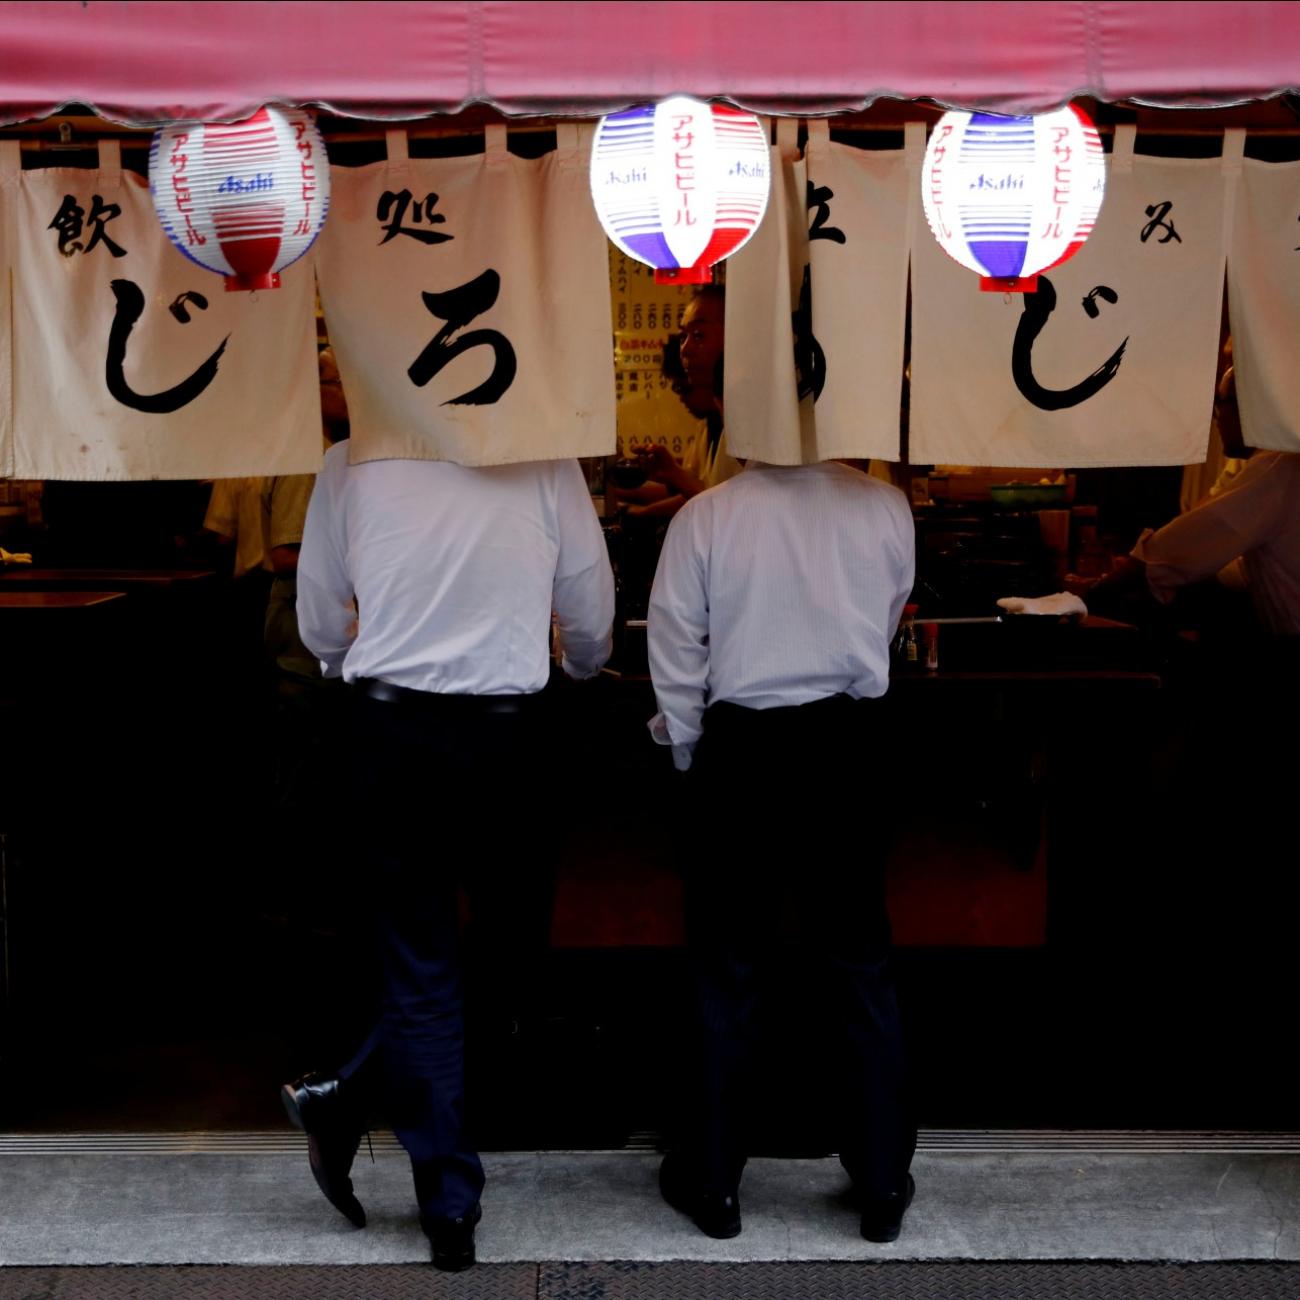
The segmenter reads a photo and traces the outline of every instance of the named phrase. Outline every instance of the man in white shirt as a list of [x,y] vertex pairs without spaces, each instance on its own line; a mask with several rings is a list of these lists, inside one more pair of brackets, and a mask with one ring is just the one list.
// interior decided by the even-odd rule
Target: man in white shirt
[[453,1271],[470,1266],[484,1172],[464,1130],[463,1021],[456,888],[465,883],[477,928],[488,905],[503,914],[482,974],[499,981],[545,947],[547,914],[525,901],[549,896],[547,853],[553,809],[543,696],[549,673],[548,635],[554,614],[567,674],[580,679],[599,673],[612,645],[613,582],[602,534],[577,462],[563,461],[472,469],[444,461],[387,460],[349,466],[345,443],[329,450],[311,498],[297,569],[300,634],[328,676],[342,676],[351,686],[350,780],[346,805],[337,809],[339,833],[356,832],[358,865],[372,896],[383,971],[382,1015],[377,1031],[336,1078],[313,1076],[285,1088],[286,1106],[314,1140],[312,1170],[328,1199],[357,1225],[365,1223],[348,1175],[364,1124],[364,1096],[378,1064],[387,1116],[411,1159],[420,1213],[436,1266]]
[[[836,462],[780,468],[751,462],[743,474],[690,500],[673,520],[663,548],[649,607],[649,661],[659,708],[651,731],[688,773],[699,817],[683,834],[687,857],[687,933],[696,979],[699,1066],[686,1133],[660,1169],[663,1195],[711,1237],[735,1236],[741,1228],[737,1186],[746,1157],[741,1119],[758,966],[762,958],[787,947],[780,928],[791,905],[803,915],[808,963],[818,965],[827,1005],[833,1006],[840,1060],[825,1075],[840,1084],[841,1158],[861,1197],[861,1232],[872,1241],[895,1239],[913,1187],[908,1170],[916,1139],[907,1104],[884,896],[883,847],[878,827],[888,757],[873,702],[888,689],[889,647],[914,578],[914,530],[908,502],[899,490]],[[862,808],[867,815],[849,830],[848,810]]]
[[1179,588],[1216,575],[1225,585],[1248,590],[1261,628],[1277,636],[1300,637],[1300,454],[1269,451],[1251,452],[1244,442],[1236,398],[1234,369],[1228,366],[1221,380],[1215,398],[1216,418],[1228,455],[1241,458],[1242,467],[1225,486],[1156,532],[1144,531],[1130,555],[1142,563],[1149,592],[1163,604],[1171,601]]

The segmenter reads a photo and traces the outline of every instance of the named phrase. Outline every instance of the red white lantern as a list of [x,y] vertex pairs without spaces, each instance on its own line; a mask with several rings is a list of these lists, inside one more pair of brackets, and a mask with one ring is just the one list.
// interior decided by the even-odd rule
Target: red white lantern
[[980,274],[982,290],[1033,292],[1037,274],[1068,259],[1080,249],[1091,232],[1105,193],[1105,161],[1100,139],[1090,119],[1077,108],[1070,106],[1052,113],[1014,117],[947,111],[936,125],[927,146],[922,187],[923,204],[933,234],[945,251],[962,265]]
[[204,268],[225,276],[227,290],[250,290],[280,287],[279,271],[302,256],[311,247],[328,213],[329,169],[325,146],[311,118],[302,110],[265,107],[246,120],[230,124],[174,125],[155,132],[150,155],[149,180],[156,210],[168,237],[183,254]]
[[608,237],[627,255],[654,268],[658,283],[709,283],[712,266],[744,245],[762,220],[770,188],[769,146],[762,126],[752,114],[679,96],[604,117],[598,126],[592,152],[591,185],[596,211]]

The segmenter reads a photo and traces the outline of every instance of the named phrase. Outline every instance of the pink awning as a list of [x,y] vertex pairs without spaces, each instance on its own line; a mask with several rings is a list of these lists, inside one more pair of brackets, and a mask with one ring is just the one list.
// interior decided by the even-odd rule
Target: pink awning
[[244,117],[266,102],[321,106],[337,114],[378,119],[414,118],[487,104],[509,115],[590,116],[676,92],[724,98],[757,111],[814,114],[863,109],[878,97],[931,98],[947,105],[1011,112],[1040,111],[1080,96],[1172,106],[1218,106],[1274,96],[1300,85],[1300,4],[1259,2],[1178,4],[1064,0],[1058,3],[786,3],[775,0],[598,3],[498,0],[391,3],[291,3],[285,2],[131,3],[112,0],[20,0],[0,5],[0,124],[44,117],[70,103],[88,104],[104,117],[131,125]]

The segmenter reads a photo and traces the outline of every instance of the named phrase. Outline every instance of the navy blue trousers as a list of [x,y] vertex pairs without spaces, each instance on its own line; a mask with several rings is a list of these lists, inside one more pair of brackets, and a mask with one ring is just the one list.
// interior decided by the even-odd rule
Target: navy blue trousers
[[424,1220],[460,1218],[478,1202],[484,1183],[483,1169],[465,1120],[465,962],[459,923],[459,890],[464,885],[471,907],[473,964],[467,979],[483,1016],[519,1016],[528,990],[534,990],[548,935],[551,865],[548,859],[546,768],[538,759],[544,724],[537,696],[519,714],[497,714],[478,708],[472,697],[402,701],[376,700],[352,693],[349,757],[356,862],[370,897],[382,974],[378,1025],[339,1076],[357,1081],[360,1091],[384,1112],[411,1160],[417,1200]]
[[[888,833],[888,747],[878,703],[837,696],[804,706],[757,711],[724,704],[709,708],[688,780],[697,813],[686,864],[686,926],[695,1000],[693,1061],[683,1129],[683,1147],[705,1189],[723,1195],[738,1186],[749,1142],[747,1123],[756,1022],[765,987],[797,970],[800,996],[792,1013],[825,1028],[818,1054],[797,1067],[819,1082],[806,1091],[830,1114],[841,1161],[858,1188],[874,1194],[901,1191],[915,1148],[885,900],[883,861]],[[807,1042],[788,1025],[790,1041]]]

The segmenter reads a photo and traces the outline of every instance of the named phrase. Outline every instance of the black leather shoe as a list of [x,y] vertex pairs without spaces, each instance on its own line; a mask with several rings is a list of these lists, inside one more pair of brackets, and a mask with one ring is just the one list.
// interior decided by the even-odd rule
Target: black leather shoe
[[282,1102],[290,1120],[299,1129],[309,1134],[345,1128],[363,1132],[365,1127],[341,1080],[319,1073],[309,1073],[297,1081],[283,1085],[280,1090]]
[[360,1134],[327,1136],[323,1134],[308,1134],[308,1151],[311,1170],[317,1184],[328,1201],[357,1228],[366,1227],[366,1215],[363,1207],[355,1195],[349,1174],[352,1163],[360,1143]]
[[471,1211],[462,1217],[451,1219],[434,1219],[421,1216],[421,1224],[431,1244],[431,1260],[434,1267],[446,1272],[461,1272],[473,1266],[476,1260],[475,1247],[475,1229],[482,1216],[481,1205],[476,1203]]
[[345,1096],[340,1093],[340,1080],[313,1074],[281,1088],[282,1100],[291,1122],[307,1133],[309,1162],[313,1177],[328,1201],[359,1229],[367,1224],[365,1212],[354,1192],[349,1173],[365,1129]]
[[661,1165],[659,1176],[661,1195],[668,1204],[691,1219],[704,1234],[714,1239],[729,1239],[738,1236],[742,1230],[742,1225],[738,1193],[714,1194],[703,1191],[689,1179],[683,1159],[668,1154]]
[[888,1243],[897,1240],[900,1234],[902,1220],[915,1195],[915,1182],[910,1172],[907,1176],[905,1190],[883,1196],[873,1196],[863,1195],[861,1199],[861,1236],[869,1241],[879,1243]]

